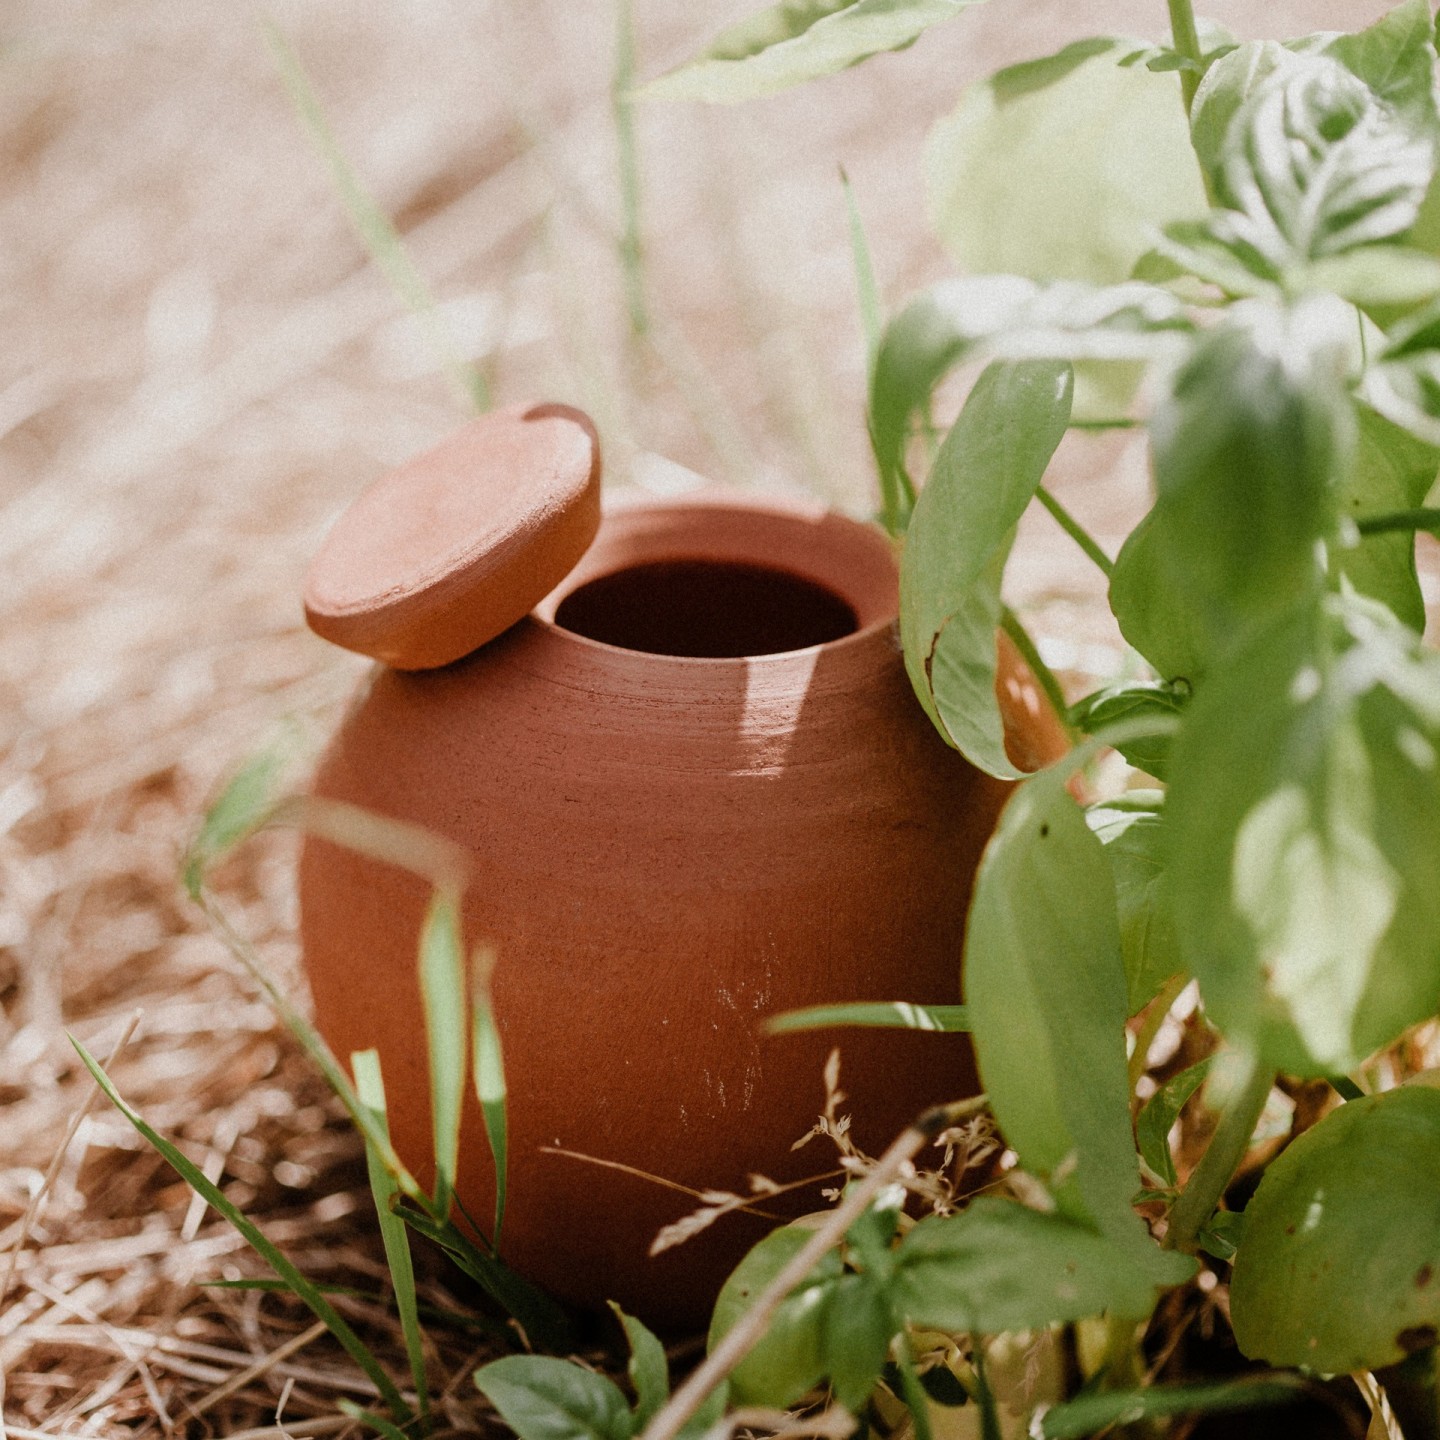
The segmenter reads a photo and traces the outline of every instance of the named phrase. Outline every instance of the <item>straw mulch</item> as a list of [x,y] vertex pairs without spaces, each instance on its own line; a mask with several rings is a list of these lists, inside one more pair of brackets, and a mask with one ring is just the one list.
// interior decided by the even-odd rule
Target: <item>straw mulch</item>
[[[459,417],[422,336],[366,259],[284,97],[252,7],[215,0],[11,0],[0,23],[0,574],[0,1267],[15,1261],[0,1308],[3,1416],[11,1434],[281,1434],[338,1432],[335,1397],[367,1398],[368,1386],[286,1298],[196,1283],[262,1273],[240,1239],[198,1203],[116,1112],[96,1099],[65,1032],[105,1057],[123,1093],[317,1278],[384,1293],[359,1149],[323,1086],[176,885],[177,857],[222,776],[288,717],[321,738],[363,667],[305,632],[296,600],[304,562],[338,509],[378,472],[443,435]],[[672,487],[691,470],[730,484],[813,489],[854,510],[868,504],[858,330],[837,162],[848,166],[892,302],[946,268],[926,230],[915,155],[925,129],[965,78],[1105,25],[1156,32],[1161,6],[996,0],[911,52],[761,106],[640,113],[652,340],[631,345],[616,253],[618,190],[609,103],[611,7],[549,0],[445,0],[351,7],[278,0],[268,10],[305,60],[345,150],[408,241],[462,350],[482,361],[500,399],[563,398],[597,416],[614,482]],[[1045,520],[1015,592],[1061,667],[1103,674],[1118,652],[1090,574]],[[286,985],[303,995],[294,943],[293,840],[257,839],[220,877],[231,916]],[[1077,446],[1062,489],[1112,546],[1140,503],[1144,473],[1113,441]],[[749,4],[639,0],[640,71],[655,74]],[[486,1424],[467,1374],[483,1336],[437,1324],[433,1365],[458,1427]],[[403,1374],[391,1319],[375,1300],[338,1301]],[[1314,24],[1354,23],[1376,5],[1278,5]],[[1223,18],[1246,30],[1248,6],[1234,0]]]

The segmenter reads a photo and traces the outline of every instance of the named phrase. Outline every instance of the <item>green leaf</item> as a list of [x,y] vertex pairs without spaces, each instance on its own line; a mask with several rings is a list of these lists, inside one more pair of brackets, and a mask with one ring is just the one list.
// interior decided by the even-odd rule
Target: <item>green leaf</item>
[[1182,714],[1189,697],[1189,688],[1164,682],[1130,681],[1111,685],[1086,697],[1070,709],[1070,722],[1086,734],[1098,734],[1121,722],[1154,718],[1162,723],[1154,735],[1139,735],[1118,742],[1115,746],[1130,764],[1163,781],[1166,777],[1171,728],[1162,724]]
[[634,1412],[634,1428],[638,1431],[644,1428],[669,1397],[670,1386],[668,1361],[663,1344],[641,1321],[627,1314],[612,1301],[610,1307],[623,1327],[630,1349],[627,1372],[636,1396]]
[[285,1283],[290,1292],[307,1305],[370,1380],[397,1420],[409,1421],[412,1414],[396,1386],[367,1347],[325,1297],[225,1194],[171,1142],[164,1138],[124,1101],[101,1066],[74,1036],[67,1037],[101,1091],[132,1126],[182,1178],[186,1184],[239,1233]]
[[782,0],[724,30],[701,54],[639,90],[639,98],[732,103],[761,97],[816,78],[836,73],[876,54],[906,48],[930,27],[955,17],[979,0]]
[[1042,1214],[1011,1201],[981,1196],[958,1215],[922,1219],[902,1241],[897,1254],[894,1304],[913,1326],[944,1331],[995,1334],[1038,1328],[1109,1311],[1128,1317],[1147,1314],[1154,1298],[1154,1282],[1127,1252],[1089,1226],[1059,1214]]
[[976,352],[1003,353],[1006,358],[1137,361],[1167,354],[1193,326],[1177,296],[1156,286],[1135,281],[1101,288],[1067,280],[1044,286],[1022,277],[1004,274],[951,279],[936,285],[913,301],[886,327],[872,378],[870,400],[872,442],[883,481],[889,486],[904,470],[905,446],[912,419],[926,414],[933,389],[950,370]]
[[765,1023],[767,1033],[775,1034],[842,1026],[907,1029],[932,1032],[964,1032],[970,1027],[964,1005],[942,1006],[926,1006],[899,1001],[816,1006],[783,1013],[769,1018]]
[[[383,1159],[372,1146],[366,1145],[367,1169],[396,1305],[421,1417],[427,1416],[429,1407],[424,1348],[412,1260],[406,1224],[392,1209],[399,1190]],[[370,1109],[378,1126],[387,1128],[385,1091],[378,1052],[372,1049],[352,1054],[351,1065],[360,1101]]]
[[1207,1058],[1181,1071],[1157,1089],[1141,1110],[1136,1123],[1136,1134],[1141,1156],[1153,1172],[1172,1187],[1179,1183],[1169,1144],[1169,1134],[1183,1107],[1201,1085],[1209,1071],[1211,1060]]
[[507,1357],[481,1367],[473,1376],[477,1386],[521,1440],[630,1440],[636,1427],[620,1389],[609,1379],[568,1361],[542,1356],[520,1355]]
[[458,898],[444,891],[437,891],[431,901],[419,941],[419,972],[427,1038],[436,1172],[435,1209],[448,1216],[453,1200],[467,1062],[467,1006]]
[[853,1414],[860,1414],[878,1380],[889,1353],[891,1342],[901,1327],[891,1307],[886,1287],[870,1274],[847,1274],[837,1281],[827,1296],[822,1323],[822,1345],[825,1367],[836,1400]]
[[1228,1262],[1233,1259],[1244,1232],[1247,1212],[1215,1210],[1208,1223],[1197,1232],[1197,1243],[1200,1248],[1214,1257]]
[[1030,1433],[1045,1440],[1083,1440],[1116,1427],[1175,1416],[1249,1411],[1298,1403],[1309,1397],[1310,1387],[1302,1377],[1289,1374],[1274,1374],[1192,1385],[1154,1386],[1138,1390],[1089,1394],[1048,1408]]
[[[731,1376],[731,1396],[736,1403],[787,1407],[816,1385],[826,1374],[824,1339],[827,1300],[843,1270],[839,1256],[831,1250],[777,1309],[762,1339],[739,1364]],[[712,1351],[771,1281],[811,1238],[811,1230],[789,1225],[773,1232],[751,1249],[725,1283],[714,1305],[707,1346]]]
[[1213,184],[1222,207],[1204,222],[1210,233],[1261,276],[1282,277],[1295,265],[1403,236],[1416,221],[1434,170],[1434,144],[1430,132],[1418,132],[1340,63],[1316,54],[1284,60],[1249,92],[1230,118]]
[[[1339,512],[1352,520],[1420,505],[1440,469],[1440,450],[1421,442],[1365,405],[1357,408],[1358,442],[1355,463],[1341,484],[1338,494]],[[1343,578],[1361,594],[1384,603],[1404,623],[1418,633],[1425,629],[1425,608],[1416,567],[1414,538],[1410,533],[1394,532],[1354,539],[1350,544],[1344,535],[1330,551],[1331,580]]]
[[1196,679],[1251,626],[1286,609],[1321,587],[1316,545],[1335,525],[1335,485],[1350,463],[1354,422],[1345,382],[1355,328],[1353,312],[1333,297],[1310,297],[1285,309],[1256,300],[1231,306],[1224,322],[1198,343],[1151,424],[1158,502],[1122,548],[1112,577],[1111,602],[1124,637],[1166,678]]
[[1172,910],[1164,888],[1167,831],[1163,821],[1163,791],[1137,790],[1087,808],[1085,820],[1104,846],[1113,873],[1127,991],[1127,1011],[1133,1016],[1150,1003],[1169,979],[1184,968]]
[[1170,1283],[1190,1272],[1185,1261],[1157,1250],[1129,1203],[1138,1183],[1138,1162],[1131,1130],[1125,1036],[1128,1007],[1113,875],[1104,847],[1066,790],[1064,774],[1051,770],[1030,779],[1013,793],[979,867],[965,943],[964,982],[981,1078],[999,1127],[1028,1170],[1046,1179],[1063,1213],[1095,1225],[1158,1282]]
[[1434,68],[1436,63],[1435,26],[1428,0],[1404,0],[1368,28],[1355,33],[1312,37],[1320,52],[1341,63],[1406,122],[1416,135],[1432,130],[1438,120],[1434,84]]
[[1320,259],[1291,277],[1291,287],[1334,292],[1382,321],[1390,319],[1396,311],[1404,311],[1440,297],[1440,258],[1403,245],[1369,246]]
[[1055,55],[1010,67],[966,90],[955,112],[935,126],[926,148],[925,167],[930,208],[937,233],[961,266],[972,273],[1014,273],[1042,280],[1073,279],[1105,284],[1124,280],[1153,241],[1153,231],[1174,220],[1204,215],[1207,207],[1202,181],[1189,143],[1177,80],[1125,62],[1147,52],[1143,42],[1094,38],[1069,45]]
[[1245,1355],[1333,1374],[1379,1368],[1436,1343],[1440,1318],[1440,1090],[1409,1086],[1346,1103],[1298,1138],[1268,1169],[1247,1210],[1247,1224],[1233,1264],[1231,1307],[1237,1341]]
[[1213,185],[1221,185],[1232,122],[1247,100],[1265,83],[1277,74],[1293,74],[1303,63],[1289,50],[1276,41],[1252,41],[1244,43],[1212,64],[1197,88],[1190,111],[1191,142],[1202,169]]
[[482,949],[477,952],[474,973],[471,1047],[475,1090],[481,1107],[487,1138],[495,1168],[496,1200],[492,1244],[497,1253],[500,1248],[507,1194],[508,1156],[507,1088],[500,1037],[493,1009],[489,982],[495,959],[493,951]]
[[1255,1046],[1269,1068],[1310,1076],[1345,1073],[1440,1005],[1440,825],[1440,657],[1420,649],[1418,639],[1380,606],[1355,597],[1329,597],[1317,615],[1309,605],[1271,625],[1206,682],[1176,743],[1167,811],[1171,832],[1171,895],[1186,957],[1200,984],[1210,1019],[1232,1040]]
[[1135,278],[1161,280],[1188,274],[1217,287],[1230,297],[1248,297],[1274,293],[1277,287],[1269,274],[1259,274],[1227,243],[1216,237],[1204,222],[1184,221],[1170,224],[1155,241],[1155,247],[1137,262]]
[[1001,778],[1020,775],[1005,752],[1002,720],[995,693],[1001,574],[1016,526],[1069,422],[1072,377],[1068,365],[1047,362],[992,365],[982,373],[941,450],[929,480],[917,503],[901,567],[900,630],[907,668],[917,695],[944,737],[978,767]]

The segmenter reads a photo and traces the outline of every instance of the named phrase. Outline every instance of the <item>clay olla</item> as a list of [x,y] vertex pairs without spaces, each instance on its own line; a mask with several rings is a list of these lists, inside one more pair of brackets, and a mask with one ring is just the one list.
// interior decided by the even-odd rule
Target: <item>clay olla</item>
[[[1008,788],[974,770],[938,738],[912,695],[896,640],[897,570],[890,542],[878,530],[803,504],[732,495],[620,504],[593,529],[599,467],[593,432],[576,413],[545,407],[492,415],[366,493],[325,544],[307,593],[312,624],[338,641],[415,666],[433,625],[464,658],[373,673],[319,766],[315,792],[423,825],[462,845],[474,859],[464,914],[468,942],[488,941],[499,956],[492,984],[509,1085],[510,1180],[502,1258],[564,1299],[595,1307],[610,1299],[662,1328],[702,1325],[720,1280],[777,1217],[819,1205],[816,1188],[725,1218],[683,1245],[650,1259],[655,1233],[694,1209],[702,1189],[744,1190],[751,1171],[785,1182],[835,1169],[834,1149],[822,1141],[791,1151],[824,1104],[823,1065],[837,1036],[856,1143],[876,1153],[925,1105],[975,1092],[969,1048],[955,1036],[857,1030],[765,1036],[765,1016],[810,1004],[868,1000],[957,1003],[963,925],[973,874]],[[420,881],[312,838],[301,863],[302,936],[319,1026],[337,1053],[380,1050],[397,1148],[422,1178],[431,1173],[425,1044],[414,955],[427,895]],[[1000,693],[1026,761],[1055,754],[1061,734],[1016,656],[1004,649]],[[493,1179],[478,1107],[466,1117],[458,1195],[471,1216],[493,1213]]]

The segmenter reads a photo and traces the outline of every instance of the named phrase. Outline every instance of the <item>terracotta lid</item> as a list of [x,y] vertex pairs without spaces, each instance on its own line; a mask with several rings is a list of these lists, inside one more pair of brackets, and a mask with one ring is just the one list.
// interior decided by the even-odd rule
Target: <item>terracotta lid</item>
[[451,663],[491,640],[522,618],[569,573],[593,540],[599,525],[601,460],[595,428],[583,413],[565,405],[512,407],[486,415],[372,484],[335,524],[309,568],[303,593],[307,622],[321,637],[401,669],[426,669]]

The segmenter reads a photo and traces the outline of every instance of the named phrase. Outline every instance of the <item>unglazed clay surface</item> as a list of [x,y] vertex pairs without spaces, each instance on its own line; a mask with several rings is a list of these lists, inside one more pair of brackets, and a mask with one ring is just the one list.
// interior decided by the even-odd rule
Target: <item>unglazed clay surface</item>
[[[697,1208],[701,1189],[745,1190],[750,1171],[784,1182],[834,1169],[836,1152],[825,1140],[791,1151],[822,1109],[826,1054],[838,1043],[855,1141],[875,1154],[925,1105],[974,1092],[976,1076],[959,1036],[858,1030],[765,1037],[760,1022],[783,1009],[869,999],[956,1004],[963,925],[974,871],[1008,788],[976,772],[939,740],[910,692],[893,625],[898,581],[889,542],[875,530],[815,510],[733,499],[652,503],[611,513],[583,562],[531,616],[462,662],[420,674],[377,670],[322,761],[316,791],[428,826],[466,847],[475,859],[465,910],[469,939],[496,946],[494,992],[509,1081],[511,1171],[503,1256],[564,1298],[596,1307],[610,1298],[664,1329],[701,1326],[721,1279],[774,1220],[734,1214],[654,1260],[646,1254],[658,1229]],[[340,1055],[373,1045],[381,1051],[396,1142],[409,1163],[428,1176],[429,1108],[414,948],[426,898],[419,881],[312,839],[302,859],[303,941],[320,1027]],[[564,631],[552,619],[565,597],[599,575],[658,562],[728,561],[783,570],[829,589],[855,612],[855,633],[801,650],[736,659],[685,658],[626,650]],[[489,1157],[477,1106],[466,1117],[460,1195],[482,1224],[494,1209]],[[1025,676],[1001,690],[1032,760],[1055,747]],[[759,1204],[773,1215],[820,1205],[816,1191]]]

